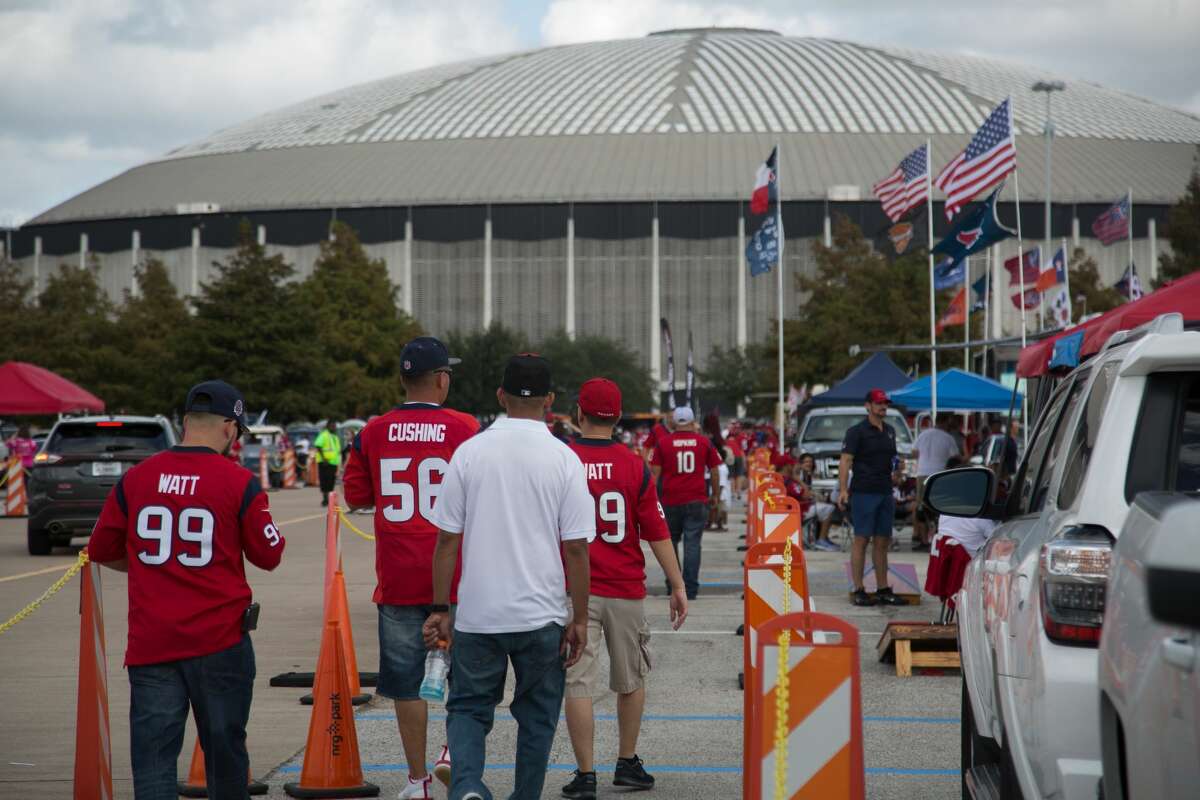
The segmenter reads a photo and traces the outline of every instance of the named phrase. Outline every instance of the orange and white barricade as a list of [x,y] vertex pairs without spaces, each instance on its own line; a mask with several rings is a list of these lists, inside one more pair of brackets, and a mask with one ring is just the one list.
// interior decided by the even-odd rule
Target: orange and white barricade
[[744,773],[744,799],[749,800],[863,800],[865,792],[858,635],[854,627],[836,617],[814,613],[797,613],[773,618],[760,628],[755,659],[764,666],[747,681],[746,695],[757,711],[745,745],[750,764]]
[[[794,545],[789,547],[785,540],[755,544],[747,553],[744,569],[744,612],[743,645],[745,682],[744,707],[744,741],[748,743],[756,707],[749,689],[752,675],[757,671],[756,650],[760,628],[774,618],[794,611],[812,611],[803,549]],[[750,769],[749,751],[744,749],[746,770]]]
[[283,489],[294,489],[299,488],[297,482],[296,459],[295,451],[289,447],[283,453],[283,462],[282,483]]
[[7,461],[5,473],[5,484],[6,488],[4,512],[6,516],[25,516],[27,512],[27,499],[24,478],[24,469],[20,458],[14,457]]
[[781,482],[768,481],[761,483],[756,493],[756,500],[750,522],[750,532],[747,538],[747,545],[753,545],[764,540],[765,533],[766,513],[770,509],[787,507],[784,501],[788,500],[786,489]]
[[799,502],[788,496],[775,496],[768,493],[765,497],[762,509],[762,520],[759,526],[760,542],[781,541],[790,538],[797,547],[801,546],[801,528],[802,514]]
[[268,456],[266,447],[265,446],[260,449],[259,464],[259,481],[263,490],[268,491],[272,489],[270,481],[268,462]]

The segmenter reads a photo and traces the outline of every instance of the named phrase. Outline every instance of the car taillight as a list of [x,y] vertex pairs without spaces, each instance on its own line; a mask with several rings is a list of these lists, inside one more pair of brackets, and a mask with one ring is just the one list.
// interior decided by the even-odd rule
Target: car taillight
[[1106,529],[1096,526],[1078,526],[1065,529],[1057,538],[1043,545],[1040,558],[1041,604],[1044,630],[1050,639],[1065,644],[1096,645],[1100,639],[1106,599],[1106,587],[1111,561],[1113,539]]
[[34,456],[34,464],[53,464],[62,460],[62,456],[53,454],[41,453]]

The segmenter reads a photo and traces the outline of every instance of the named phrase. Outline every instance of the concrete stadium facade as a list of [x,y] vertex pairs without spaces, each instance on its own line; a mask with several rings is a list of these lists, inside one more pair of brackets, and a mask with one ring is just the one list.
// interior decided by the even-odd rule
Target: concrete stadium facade
[[[779,142],[786,234],[784,307],[794,314],[802,299],[794,278],[814,273],[813,244],[828,239],[833,214],[845,214],[882,243],[888,223],[869,187],[926,137],[932,141],[935,170],[957,153],[992,107],[1008,95],[1013,98],[1022,193],[1020,215],[1027,248],[1047,238],[1085,248],[1098,261],[1103,279],[1115,283],[1130,259],[1126,243],[1105,248],[1090,236],[1090,220],[1130,188],[1134,197],[1134,259],[1145,282],[1156,270],[1167,208],[1182,194],[1200,138],[1200,118],[1097,86],[1071,81],[1055,99],[1051,231],[1043,225],[1043,98],[1029,90],[1033,82],[1056,77],[1021,66],[972,58],[775,35],[762,30],[667,31],[641,39],[549,48],[432,68],[342,90],[237,125],[123,173],[38,216],[12,234],[10,255],[39,288],[60,263],[97,265],[99,281],[115,299],[133,288],[133,266],[150,255],[164,260],[179,291],[192,295],[212,274],[211,263],[228,255],[243,219],[250,222],[260,240],[307,275],[334,219],[350,224],[400,288],[400,304],[433,333],[476,329],[498,320],[536,341],[556,330],[618,338],[639,353],[654,374],[662,371],[657,319],[667,317],[677,337],[691,329],[701,361],[713,345],[732,346],[765,339],[775,315],[775,280],[748,278],[743,258],[751,177],[759,161]],[[992,334],[1013,333],[1020,326],[999,261],[1015,253],[1015,242],[996,251],[997,286]],[[1011,184],[1001,204],[1001,219],[1016,223]],[[935,204],[935,233],[946,229],[939,202]],[[975,258],[974,276],[989,263]]]

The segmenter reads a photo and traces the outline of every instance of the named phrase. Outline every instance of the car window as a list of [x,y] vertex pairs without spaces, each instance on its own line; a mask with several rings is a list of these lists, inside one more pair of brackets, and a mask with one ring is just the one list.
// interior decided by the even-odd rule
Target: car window
[[1176,462],[1176,473],[1174,483],[1174,490],[1191,492],[1200,491],[1200,377],[1194,377],[1189,390],[1184,399],[1182,419]]
[[1077,375],[1068,392],[1065,405],[1051,442],[1046,459],[1034,486],[1029,510],[1033,512],[1040,511],[1044,504],[1049,485],[1056,467],[1064,453],[1070,427],[1069,422],[1073,417],[1087,385],[1087,373]]
[[166,429],[158,423],[132,423],[105,420],[97,422],[61,423],[54,431],[47,443],[44,452],[60,455],[125,452],[156,452],[167,448],[170,444]]
[[1083,483],[1096,444],[1099,428],[1116,380],[1120,362],[1112,360],[1099,368],[1088,396],[1087,403],[1073,431],[1068,449],[1067,461],[1058,498],[1058,508],[1073,507]]
[[1125,496],[1129,503],[1141,491],[1200,491],[1200,372],[1154,373],[1148,376],[1134,435],[1126,477]]
[[1017,490],[1013,494],[1016,504],[1014,515],[1030,513],[1036,483],[1050,443],[1067,398],[1068,385],[1064,385],[1052,399],[1050,404],[1038,422],[1026,457],[1019,470],[1019,474],[1016,484]]

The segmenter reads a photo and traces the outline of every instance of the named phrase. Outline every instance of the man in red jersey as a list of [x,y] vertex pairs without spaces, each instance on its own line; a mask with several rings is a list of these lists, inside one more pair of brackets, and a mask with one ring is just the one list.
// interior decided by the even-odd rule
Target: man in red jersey
[[[344,476],[344,496],[351,507],[375,507],[377,585],[373,599],[378,608],[380,659],[377,693],[393,700],[401,739],[409,769],[408,785],[399,793],[401,800],[430,798],[431,777],[426,769],[427,703],[418,696],[427,654],[420,629],[433,609],[432,569],[437,529],[429,520],[450,458],[459,445],[478,431],[478,422],[470,415],[441,407],[450,389],[452,366],[461,362],[449,356],[443,343],[434,337],[418,337],[407,344],[401,354],[401,377],[407,401],[386,414],[373,418],[353,441]],[[450,757],[444,745],[433,771],[448,787],[450,783]],[[450,602],[455,603],[461,564],[455,569]]]
[[221,380],[194,385],[186,399],[183,443],[129,468],[109,494],[88,545],[89,559],[128,574],[128,638],[125,662],[131,687],[130,732],[134,793],[137,800],[173,800],[177,797],[176,766],[182,746],[189,707],[193,710],[204,755],[209,797],[246,798],[249,763],[245,742],[256,664],[248,631],[254,627],[258,612],[245,576],[243,554],[257,567],[270,571],[279,565],[285,543],[271,517],[266,496],[253,474],[223,457],[245,427],[243,399],[236,389]]
[[[701,538],[708,518],[707,504],[718,505],[720,494],[718,466],[722,460],[708,439],[697,430],[692,410],[686,406],[674,409],[674,432],[658,438],[649,461],[656,480],[662,476],[662,502],[673,545],[678,553],[679,542],[683,543],[683,573],[687,599],[694,600],[698,592],[701,555]],[[707,467],[711,476],[707,487],[704,474]]]
[[588,641],[580,661],[568,669],[566,680],[566,719],[578,766],[572,781],[562,789],[563,797],[590,800],[597,796],[593,754],[594,722],[592,700],[599,681],[598,649],[602,630],[610,661],[609,688],[616,693],[619,739],[614,785],[643,789],[653,788],[654,778],[645,771],[636,749],[645,700],[645,679],[650,670],[649,628],[644,616],[645,561],[640,541],[648,542],[671,586],[670,615],[674,628],[679,629],[687,616],[687,602],[678,564],[651,474],[641,458],[613,439],[613,430],[621,415],[621,393],[615,382],[595,377],[581,386],[577,408],[581,435],[568,444],[586,469],[589,490],[596,504],[596,534],[589,544],[591,575]]

